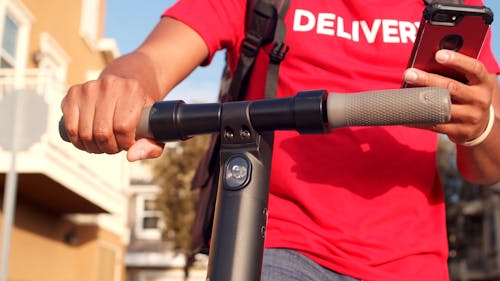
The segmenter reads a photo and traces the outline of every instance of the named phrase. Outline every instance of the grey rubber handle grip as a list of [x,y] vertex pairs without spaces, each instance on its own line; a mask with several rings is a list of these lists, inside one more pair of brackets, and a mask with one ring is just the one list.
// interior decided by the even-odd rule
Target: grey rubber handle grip
[[447,123],[450,119],[451,102],[448,90],[440,88],[428,87],[423,88],[412,88],[392,90],[385,90],[351,94],[329,94],[327,100],[327,111],[328,121],[330,128],[337,128],[351,126],[370,126],[393,125],[403,125],[433,123]]

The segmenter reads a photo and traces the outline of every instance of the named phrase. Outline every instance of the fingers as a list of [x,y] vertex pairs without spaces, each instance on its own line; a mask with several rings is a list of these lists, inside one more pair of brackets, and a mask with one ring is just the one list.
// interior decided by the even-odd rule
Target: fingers
[[[135,141],[135,130],[139,121],[141,113],[146,104],[146,98],[142,95],[135,95],[131,98],[125,99],[118,99],[114,113],[113,130],[115,134],[116,140],[120,147],[120,149],[127,149],[133,145]],[[129,84],[128,83],[126,91],[131,93],[140,92],[138,83],[133,82]]]
[[490,76],[484,65],[480,61],[449,50],[441,50],[436,53],[436,61],[453,68],[461,72],[465,73],[469,80],[469,84],[464,84],[450,78],[437,74],[425,72],[414,68],[407,69],[404,74],[404,80],[408,83],[420,86],[434,86],[448,89],[451,95],[453,104],[472,104],[479,107],[486,112],[491,102],[493,87],[489,77]]
[[404,74],[404,78],[406,82],[414,85],[423,86],[427,86],[438,87],[447,89],[450,93],[451,97],[454,102],[462,103],[467,102],[468,95],[464,94],[464,91],[459,82],[436,74],[430,73],[425,72],[414,68],[411,68],[406,70]]
[[[487,80],[489,75],[488,71],[482,62],[478,60],[453,51],[447,50],[440,50],[436,52],[435,58],[437,62],[441,64],[454,69],[460,72],[465,74],[465,75],[469,81],[468,85],[475,85],[480,84]],[[407,83],[417,84],[421,82],[426,82],[421,79],[419,81],[415,81],[416,76],[407,76],[405,73],[405,79],[408,78]],[[442,78],[444,77],[439,75],[435,74],[425,78],[432,79],[428,81],[436,81],[437,76]],[[456,81],[452,79],[448,79],[448,83]]]
[[146,96],[136,81],[113,76],[105,76],[100,79],[71,87],[61,105],[66,131],[71,142],[78,148],[91,153],[104,153],[113,154],[130,148],[135,142],[135,129],[140,117],[140,114],[146,103]]
[[79,119],[78,117],[80,113],[78,103],[76,100],[79,97],[80,89],[79,87],[73,86],[68,90],[68,94],[64,98],[61,103],[61,110],[63,114],[63,119],[67,136],[73,145],[80,149],[84,150],[84,146],[78,139],[78,129]]
[[483,132],[487,121],[483,120],[483,114],[478,111],[472,111],[468,105],[453,105],[451,108],[451,119],[448,123],[438,124],[425,124],[413,125],[410,127],[414,127],[428,130],[447,135],[451,141],[460,144],[475,138]]
[[95,111],[95,106],[87,106],[90,104],[95,104],[97,99],[96,95],[93,94],[93,92],[98,91],[98,86],[92,81],[84,84],[80,93],[80,97],[78,100],[79,104],[78,129],[78,142],[83,146],[85,150],[91,153],[100,153],[100,151],[93,139],[93,126]]
[[475,138],[481,134],[484,130],[486,126],[488,119],[485,119],[485,116],[482,111],[476,110],[470,105],[453,105],[451,115],[452,117],[449,123],[436,126],[438,130],[437,131],[447,134],[450,139],[451,140],[456,143],[463,143],[470,140]]
[[465,74],[470,83],[464,84],[447,77],[432,73],[425,72],[417,69],[407,69],[404,74],[404,79],[408,83],[420,86],[431,86],[445,88],[449,90],[452,102],[451,113],[451,119],[449,123],[445,124],[432,125],[426,126],[427,129],[447,134],[449,138],[457,143],[461,143],[475,138],[481,134],[486,126],[489,117],[488,113],[494,87],[490,75],[482,63],[477,60],[449,50],[441,50],[436,53],[436,61]]
[[484,64],[480,61],[453,51],[447,50],[440,50],[436,53],[435,58],[438,63],[448,66],[465,74],[470,84],[478,84],[482,81],[486,80],[488,73]]
[[109,86],[103,84],[99,102],[95,106],[95,116],[93,122],[93,135],[96,144],[100,151],[106,153],[112,154],[121,151],[121,149],[114,135],[113,123],[114,115],[116,109],[117,95],[113,95],[111,91],[107,91]]
[[404,77],[405,81],[413,85],[438,87],[447,89],[450,93],[453,104],[473,104],[486,110],[491,102],[491,90],[489,86],[485,85],[486,81],[483,81],[479,84],[470,86],[470,85],[463,84],[457,81],[437,74],[429,73],[417,69],[412,68],[405,70]]

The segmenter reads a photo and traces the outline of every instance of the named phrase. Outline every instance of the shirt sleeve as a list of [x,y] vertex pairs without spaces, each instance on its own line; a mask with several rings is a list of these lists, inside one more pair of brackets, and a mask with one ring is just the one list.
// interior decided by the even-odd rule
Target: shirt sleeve
[[175,4],[164,12],[162,16],[170,17],[180,21],[191,27],[194,30],[204,39],[209,51],[209,56],[203,65],[209,64],[217,50],[226,49],[230,52],[234,52],[240,44],[244,36],[244,32],[246,0],[180,0]]

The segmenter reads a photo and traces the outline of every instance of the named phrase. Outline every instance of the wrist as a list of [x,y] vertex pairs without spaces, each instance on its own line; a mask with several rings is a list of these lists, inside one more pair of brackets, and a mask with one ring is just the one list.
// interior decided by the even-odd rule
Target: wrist
[[476,138],[459,144],[463,146],[470,147],[476,146],[482,143],[488,136],[491,133],[495,119],[495,114],[494,110],[493,105],[490,105],[489,112],[489,118],[488,123],[486,128],[481,135]]

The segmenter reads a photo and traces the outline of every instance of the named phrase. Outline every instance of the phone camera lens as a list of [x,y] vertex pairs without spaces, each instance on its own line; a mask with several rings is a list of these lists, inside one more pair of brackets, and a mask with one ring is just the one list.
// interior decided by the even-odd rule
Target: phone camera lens
[[451,25],[449,26],[455,25],[459,23],[462,17],[462,16],[456,13],[449,13],[437,12],[433,14],[432,13],[431,21],[436,24],[441,25]]
[[449,22],[450,20],[450,16],[448,14],[440,13],[435,13],[433,17],[433,21],[440,22]]

